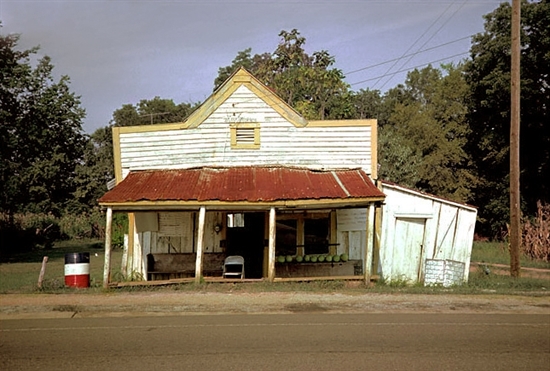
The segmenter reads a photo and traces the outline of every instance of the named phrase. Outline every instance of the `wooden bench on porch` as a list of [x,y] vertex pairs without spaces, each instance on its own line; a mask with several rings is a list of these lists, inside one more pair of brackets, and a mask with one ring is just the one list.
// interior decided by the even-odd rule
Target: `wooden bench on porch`
[[[196,257],[196,253],[151,253],[147,255],[147,280],[165,279],[195,277]],[[203,276],[218,277],[222,277],[224,261],[227,254],[223,253],[203,253],[202,258],[203,265],[202,272]]]

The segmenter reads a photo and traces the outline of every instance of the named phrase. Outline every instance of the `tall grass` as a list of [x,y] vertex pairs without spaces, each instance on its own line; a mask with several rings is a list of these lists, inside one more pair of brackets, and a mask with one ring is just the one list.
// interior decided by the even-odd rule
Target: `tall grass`
[[[57,243],[49,250],[35,250],[30,252],[11,255],[8,262],[0,264],[0,294],[13,293],[28,293],[37,291],[37,284],[42,262],[44,256],[48,256],[43,284],[43,291],[74,291],[74,289],[64,287],[64,280],[65,254],[72,253],[90,253],[90,285],[92,289],[101,289],[103,280],[104,252],[102,240],[79,240],[77,241],[65,241]],[[111,271],[115,273],[120,266],[122,255],[122,249],[113,249]]]
[[[403,282],[379,282],[368,285],[361,281],[323,281],[272,283],[266,282],[220,284],[216,283],[186,284],[178,284],[166,287],[132,287],[116,289],[120,291],[139,291],[164,290],[222,292],[312,292],[353,294],[358,293],[374,293],[463,294],[481,294],[489,292],[499,294],[531,293],[533,295],[539,295],[550,290],[550,275],[540,278],[521,277],[515,280],[504,273],[492,269],[489,275],[481,269],[470,273],[469,283],[451,288],[437,287],[424,287],[421,283],[410,285]],[[103,240],[75,240],[58,242],[49,250],[42,249],[13,255],[8,262],[0,263],[0,294],[13,293],[38,293],[37,282],[44,254],[49,257],[42,292],[53,293],[67,292],[92,293],[102,291],[104,255]],[[66,253],[88,252],[90,256],[90,271],[91,289],[82,290],[64,287],[64,258]],[[509,256],[505,244],[485,242],[475,242],[472,254],[472,261],[483,261],[489,264],[509,264]],[[122,249],[113,249],[111,273],[114,281],[118,277],[120,264],[122,257]],[[534,266],[540,268],[550,268],[550,264],[543,262],[536,262],[524,257],[521,266]]]
[[[497,264],[510,265],[510,256],[508,244],[507,242],[486,242],[474,241],[472,250],[471,261],[474,262],[481,262],[489,264]],[[535,260],[523,253],[520,258],[520,265],[523,267],[550,269],[550,261]]]

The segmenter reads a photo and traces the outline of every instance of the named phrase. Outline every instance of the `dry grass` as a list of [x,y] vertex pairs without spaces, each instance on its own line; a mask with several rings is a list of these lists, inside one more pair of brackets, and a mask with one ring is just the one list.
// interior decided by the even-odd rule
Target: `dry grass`
[[550,204],[543,204],[539,201],[537,204],[537,215],[531,220],[526,220],[522,227],[522,245],[523,253],[535,260],[550,262]]

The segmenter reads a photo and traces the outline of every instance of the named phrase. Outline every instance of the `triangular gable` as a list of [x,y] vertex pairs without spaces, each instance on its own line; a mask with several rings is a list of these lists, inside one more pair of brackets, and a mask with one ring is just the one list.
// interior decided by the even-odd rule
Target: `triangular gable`
[[296,127],[303,127],[307,125],[307,121],[291,107],[245,69],[241,67],[216,90],[199,108],[190,115],[186,122],[186,128],[195,128],[201,124],[241,86],[245,86],[279,114]]

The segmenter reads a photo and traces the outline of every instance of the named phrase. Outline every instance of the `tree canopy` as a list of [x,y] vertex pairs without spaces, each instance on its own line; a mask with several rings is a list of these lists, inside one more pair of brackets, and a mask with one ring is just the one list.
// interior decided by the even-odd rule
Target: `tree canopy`
[[[252,48],[239,51],[229,66],[220,67],[213,86],[216,90],[238,67],[244,67],[308,120],[377,118],[379,129],[379,176],[384,179],[461,202],[469,202],[479,207],[481,233],[495,235],[497,231],[505,228],[509,207],[508,194],[510,105],[510,4],[504,3],[485,17],[485,31],[473,37],[469,60],[457,65],[430,66],[410,71],[404,82],[385,92],[367,90],[351,91],[341,70],[335,68],[335,57],[325,50],[305,53],[306,40],[297,29],[279,32],[280,41],[271,52],[252,54]],[[18,35],[0,37],[0,211],[7,213],[34,211],[58,213],[64,210],[83,211],[96,205],[96,200],[106,191],[106,182],[113,178],[112,127],[182,122],[198,107],[198,103],[179,103],[158,97],[124,105],[113,112],[112,121],[89,136],[82,134],[82,120],[86,117],[78,96],[69,90],[70,79],[65,75],[56,82],[52,76],[53,66],[48,56],[34,62],[37,48],[22,51],[17,49]],[[550,129],[548,111],[550,104],[550,3],[543,1],[522,3],[521,108],[521,188],[526,215],[534,215],[538,199],[548,203],[550,192],[548,180],[550,156]]]
[[238,53],[230,66],[221,67],[218,71],[218,76],[215,81],[215,90],[239,67],[245,67],[261,81],[272,89],[286,102],[293,107],[307,119],[314,120],[352,118],[352,106],[349,85],[344,82],[344,75],[341,70],[334,68],[335,58],[325,50],[317,51],[310,55],[305,52],[304,47],[306,40],[297,29],[289,31],[280,31],[281,40],[273,53],[265,53],[252,56],[250,47]]
[[81,161],[86,141],[82,129],[82,122],[86,112],[80,107],[80,98],[69,90],[69,77],[63,76],[56,82],[52,75],[53,66],[49,57],[43,57],[35,63],[31,63],[31,57],[37,52],[38,48],[21,51],[17,49],[19,35],[0,36],[0,190],[1,194],[0,205],[1,210],[9,214],[23,211],[60,213],[71,200],[75,191],[74,172],[76,167]]
[[413,70],[408,74],[405,84],[392,89],[385,94],[380,104],[380,114],[385,117],[380,123],[380,139],[379,146],[380,176],[384,179],[458,201],[465,202],[471,199],[471,190],[477,179],[470,168],[470,160],[465,148],[469,127],[466,117],[467,109],[465,98],[468,88],[462,74],[462,66],[447,65],[441,70],[429,66],[420,70]]
[[138,104],[125,104],[120,108],[114,111],[110,125],[118,127],[123,126],[130,126],[180,122],[185,120],[188,115],[198,106],[198,104],[182,103],[176,105],[172,99],[163,99],[157,96],[152,99],[142,99]]
[[[510,127],[511,25],[511,5],[504,2],[494,11],[485,16],[485,30],[474,37],[471,49],[471,59],[466,65],[466,78],[470,91],[469,98],[470,112],[468,117],[471,127],[467,149],[475,162],[481,181],[475,192],[474,204],[480,206],[480,215],[485,223],[485,233],[505,228],[505,224],[509,219],[509,149]],[[550,173],[550,118],[547,113],[550,106],[550,5],[548,1],[532,2],[523,1],[521,12],[521,116],[520,143],[521,191],[525,212],[530,215],[534,214],[537,200],[548,201],[550,197],[550,186],[547,178]]]

